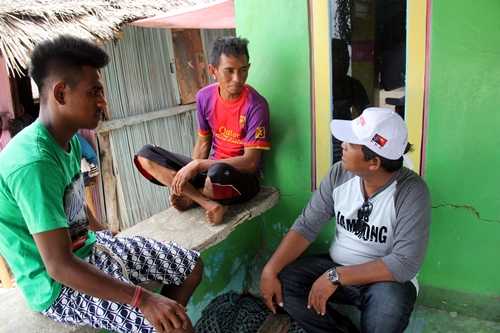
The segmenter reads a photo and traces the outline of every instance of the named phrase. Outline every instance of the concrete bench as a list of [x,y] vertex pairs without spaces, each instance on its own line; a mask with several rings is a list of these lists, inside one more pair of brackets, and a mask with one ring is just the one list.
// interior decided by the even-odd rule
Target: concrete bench
[[239,225],[263,213],[274,206],[279,201],[279,193],[276,189],[269,187],[263,187],[256,197],[245,204],[229,206],[224,218],[224,224],[213,226],[205,222],[205,214],[203,209],[199,208],[190,210],[181,214],[173,208],[168,209],[144,221],[121,232],[117,237],[125,237],[138,235],[154,239],[165,242],[174,241],[178,244],[184,247],[201,251],[206,249],[218,243],[223,240]]
[[[182,246],[200,251],[204,250],[222,241],[239,225],[263,213],[278,203],[279,193],[275,188],[263,187],[257,196],[249,202],[239,205],[230,206],[225,216],[223,225],[212,226],[205,222],[204,211],[200,208],[192,209],[186,212],[180,213],[172,207],[120,233],[117,237],[123,237],[139,235],[165,242],[173,241]],[[87,327],[62,325],[54,322],[37,313],[30,311],[27,307],[25,301],[16,287],[11,289],[4,289],[0,291],[0,332],[71,333],[76,332],[80,333],[97,332],[97,330]]]

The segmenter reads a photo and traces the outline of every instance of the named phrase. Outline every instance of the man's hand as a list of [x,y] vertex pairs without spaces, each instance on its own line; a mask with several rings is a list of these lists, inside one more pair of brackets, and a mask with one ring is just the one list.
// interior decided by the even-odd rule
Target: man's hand
[[276,304],[283,308],[282,290],[282,286],[276,274],[268,271],[264,269],[261,275],[260,286],[260,291],[266,305],[275,315],[276,313]]
[[336,290],[338,286],[333,284],[328,278],[326,271],[325,273],[318,278],[313,284],[309,294],[308,301],[308,309],[314,309],[319,315],[325,315],[326,311],[326,304],[328,300],[333,294]]
[[181,195],[183,190],[184,185],[190,180],[199,172],[198,168],[200,163],[196,160],[193,160],[178,171],[172,181],[171,188],[173,194],[177,195]]
[[187,315],[184,307],[180,304],[173,300],[158,294],[145,290],[143,290],[142,298],[138,309],[143,313],[146,319],[153,325],[157,332],[162,333],[168,333],[173,331],[173,330],[181,328],[185,330],[190,326],[190,320]]

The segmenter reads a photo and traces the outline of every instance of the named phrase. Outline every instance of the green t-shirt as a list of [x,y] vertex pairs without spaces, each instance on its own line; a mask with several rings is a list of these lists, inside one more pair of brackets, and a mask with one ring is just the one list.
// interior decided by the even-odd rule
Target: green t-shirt
[[61,285],[50,277],[47,272],[32,235],[60,228],[68,228],[73,241],[87,237],[83,246],[74,253],[81,258],[88,256],[95,241],[95,234],[88,231],[88,222],[84,207],[84,192],[83,179],[80,172],[81,148],[76,136],[71,139],[69,152],[63,150],[41,122],[37,120],[13,138],[0,154],[0,253],[7,261],[17,282],[29,305],[35,311],[42,311],[50,307],[60,293]]

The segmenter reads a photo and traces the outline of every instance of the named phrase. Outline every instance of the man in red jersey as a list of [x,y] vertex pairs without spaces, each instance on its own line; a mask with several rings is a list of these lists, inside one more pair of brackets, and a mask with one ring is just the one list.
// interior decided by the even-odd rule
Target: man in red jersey
[[207,221],[212,224],[221,224],[226,209],[225,205],[244,202],[255,196],[259,190],[259,181],[262,164],[262,150],[270,149],[269,114],[267,101],[255,89],[245,84],[250,66],[246,39],[234,37],[223,37],[215,41],[210,58],[209,71],[217,82],[201,89],[196,95],[198,127],[198,138],[194,148],[192,158],[177,154],[152,145],[146,145],[136,155],[134,161],[137,168],[144,176],[156,184],[169,186],[172,193],[170,199],[172,206],[183,212],[197,203],[205,209]]

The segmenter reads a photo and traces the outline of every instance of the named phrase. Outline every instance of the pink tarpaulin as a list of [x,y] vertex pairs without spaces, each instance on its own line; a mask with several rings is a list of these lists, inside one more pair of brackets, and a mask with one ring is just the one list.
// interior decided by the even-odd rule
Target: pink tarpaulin
[[10,86],[9,75],[5,59],[0,55],[0,115],[5,114],[3,115],[12,118],[14,117],[14,113],[12,101],[11,90]]
[[170,12],[167,14],[140,20],[133,22],[132,25],[151,28],[185,28],[208,29],[214,29],[235,28],[235,24],[234,5],[233,0],[221,0],[219,1],[215,1],[209,4],[205,4]]
[[0,121],[0,152],[5,147],[10,140],[11,136],[8,130],[8,121],[14,117],[14,115],[10,85],[9,78],[6,63],[4,58],[0,55]]

